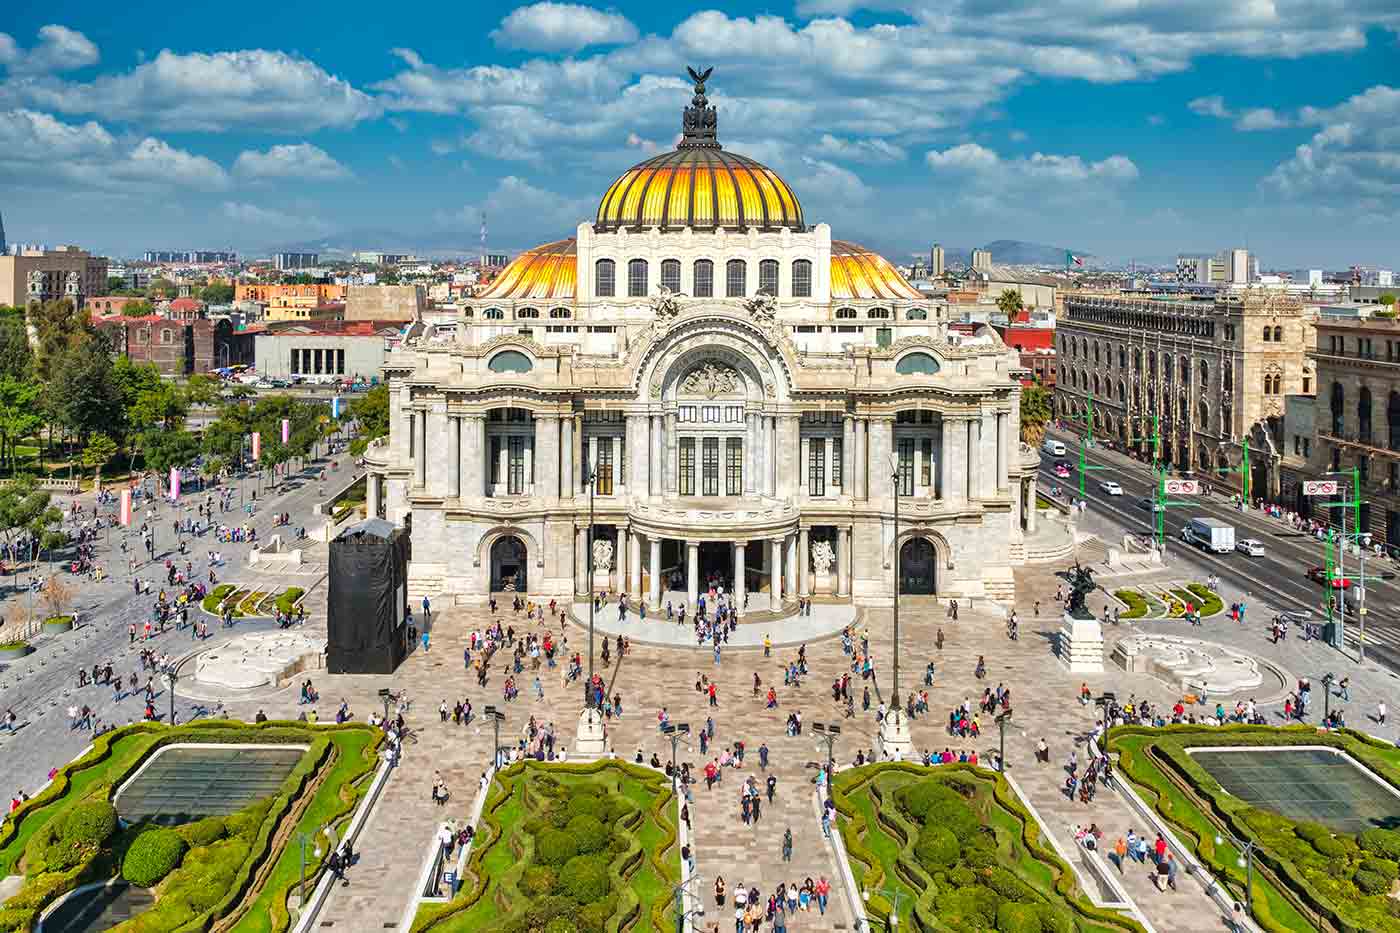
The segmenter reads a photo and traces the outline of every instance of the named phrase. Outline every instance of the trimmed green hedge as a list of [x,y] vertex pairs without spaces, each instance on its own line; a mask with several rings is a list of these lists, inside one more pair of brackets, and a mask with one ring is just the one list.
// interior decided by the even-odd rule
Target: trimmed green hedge
[[280,594],[276,599],[276,608],[284,613],[290,613],[295,606],[296,602],[300,599],[304,592],[303,588],[297,587],[289,587]]
[[[219,614],[222,601],[236,589],[232,584],[224,583],[217,586],[205,596],[201,603],[203,610],[211,614]],[[239,615],[235,607],[234,614]]]
[[1137,591],[1129,589],[1119,589],[1113,594],[1128,606],[1128,611],[1121,614],[1121,618],[1134,619],[1145,617],[1148,612],[1148,606],[1144,598]]
[[171,828],[151,827],[137,836],[126,852],[121,864],[122,877],[133,884],[142,887],[151,887],[164,878],[179,864],[186,851],[186,843],[180,834]]
[[1202,584],[1193,583],[1187,585],[1187,589],[1199,600],[1199,610],[1202,618],[1208,618],[1219,614],[1224,611],[1223,601],[1219,595]]
[[1294,821],[1272,811],[1256,808],[1229,794],[1186,751],[1190,747],[1229,746],[1286,747],[1292,745],[1325,745],[1340,749],[1387,782],[1400,787],[1400,749],[1353,731],[1322,732],[1306,726],[1278,728],[1237,725],[1217,727],[1181,725],[1157,729],[1124,726],[1111,731],[1106,746],[1119,754],[1120,769],[1163,817],[1170,821],[1211,871],[1242,892],[1245,872],[1236,864],[1240,854],[1232,844],[1213,841],[1221,828],[1257,844],[1254,883],[1254,918],[1264,930],[1281,931],[1327,925],[1345,933],[1400,933],[1400,915],[1379,885],[1400,846],[1400,834],[1387,830],[1367,830],[1359,836],[1336,832],[1318,824]]

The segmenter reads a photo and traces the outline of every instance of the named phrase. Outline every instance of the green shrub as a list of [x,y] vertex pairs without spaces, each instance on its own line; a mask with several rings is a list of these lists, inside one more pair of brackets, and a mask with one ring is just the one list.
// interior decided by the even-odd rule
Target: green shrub
[[558,878],[557,873],[551,868],[537,865],[527,868],[523,875],[521,886],[527,893],[533,896],[541,896],[551,893],[555,888]]
[[1400,864],[1393,860],[1368,857],[1361,860],[1359,869],[1375,872],[1392,882],[1400,878]]
[[585,793],[579,793],[569,799],[567,809],[571,818],[581,815],[586,815],[600,818],[606,810],[606,805],[601,799],[594,795]]
[[597,817],[586,814],[580,814],[573,817],[568,823],[566,831],[574,837],[578,852],[586,854],[597,852],[607,847],[610,837]]
[[1358,838],[1361,848],[1375,856],[1392,860],[1400,861],[1400,831],[1378,828],[1370,828],[1361,832]]
[[609,892],[609,878],[607,865],[596,856],[578,855],[570,859],[559,873],[559,884],[563,891],[583,905],[602,899]]
[[578,925],[584,933],[605,933],[608,921],[616,910],[616,897],[610,897],[585,905],[576,914]]
[[1128,606],[1128,611],[1121,613],[1121,618],[1134,619],[1146,616],[1148,609],[1148,605],[1142,596],[1134,590],[1128,589],[1119,589],[1114,594],[1117,598]]
[[544,926],[544,933],[580,933],[578,926],[570,917],[564,916],[557,916]]
[[132,844],[122,862],[122,876],[133,884],[142,887],[151,887],[160,881],[178,865],[186,850],[186,843],[179,833],[172,829],[164,828],[152,828],[140,834]]
[[997,867],[992,870],[986,883],[992,890],[1005,899],[1015,901],[1033,901],[1037,899],[1035,893],[1029,886],[1009,870],[1003,867]]
[[543,865],[560,866],[578,854],[578,841],[573,835],[563,830],[552,829],[539,836],[536,842],[536,861]]
[[1391,882],[1378,873],[1363,869],[1357,871],[1353,879],[1357,888],[1365,895],[1377,895],[1387,892],[1391,886]]
[[1048,904],[1036,904],[1035,908],[1045,933],[1075,933],[1076,927],[1072,915],[1064,909]]
[[1001,904],[996,911],[996,929],[1002,933],[1041,933],[1042,929],[1041,919],[1034,905],[1007,901]]
[[210,816],[191,823],[180,826],[177,830],[191,847],[206,846],[218,841],[224,837],[225,829],[225,821],[223,817],[215,816]]
[[569,915],[578,908],[575,902],[570,898],[564,895],[547,895],[532,902],[527,909],[525,917],[526,927],[530,929],[538,929],[544,927],[556,917]]
[[960,888],[976,884],[977,876],[971,868],[959,865],[951,869],[947,876],[948,880],[955,886]]
[[963,861],[967,867],[975,871],[984,871],[994,867],[1000,863],[1000,857],[993,845],[986,842],[990,837],[984,833],[979,833],[975,841],[964,846],[962,854]]
[[1329,836],[1323,836],[1311,840],[1311,844],[1317,852],[1325,857],[1343,857],[1347,854],[1348,848],[1342,840]]
[[289,587],[281,594],[276,598],[276,605],[277,609],[284,613],[290,613],[296,602],[302,595],[304,591],[301,587]]
[[59,835],[65,842],[87,845],[99,845],[104,842],[116,831],[118,819],[114,806],[105,800],[89,800],[77,805],[70,810],[59,828]]
[[915,855],[921,865],[931,872],[941,868],[947,868],[957,862],[960,852],[960,848],[957,839],[949,829],[939,825],[926,825],[919,834],[915,847]]

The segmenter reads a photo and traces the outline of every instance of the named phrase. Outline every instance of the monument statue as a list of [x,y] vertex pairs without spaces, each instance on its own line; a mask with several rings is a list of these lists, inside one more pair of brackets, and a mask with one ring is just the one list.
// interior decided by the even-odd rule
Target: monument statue
[[742,390],[744,384],[742,378],[737,371],[730,367],[709,361],[691,371],[681,382],[680,389],[683,393],[694,394],[702,394],[709,398],[736,393]]
[[611,541],[603,539],[593,541],[593,570],[598,573],[609,573],[612,569],[614,549]]
[[1071,616],[1092,618],[1092,614],[1086,605],[1087,596],[1098,588],[1094,581],[1092,569],[1082,567],[1077,559],[1074,568],[1068,571],[1068,579],[1070,586],[1070,592],[1065,611]]
[[662,286],[657,295],[652,298],[651,307],[656,320],[660,322],[668,322],[676,317],[681,309],[679,300],[680,294]]
[[764,293],[760,293],[744,301],[743,305],[753,319],[761,323],[769,323],[774,320],[777,310],[777,300],[775,295]]
[[829,541],[822,540],[815,543],[811,549],[811,557],[815,574],[820,576],[828,574],[835,560],[834,551]]

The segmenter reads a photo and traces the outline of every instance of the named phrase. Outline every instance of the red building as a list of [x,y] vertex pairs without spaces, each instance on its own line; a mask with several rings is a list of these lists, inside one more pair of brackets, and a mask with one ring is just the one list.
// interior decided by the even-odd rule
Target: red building
[[112,317],[96,319],[92,322],[110,338],[115,352],[126,356],[134,362],[154,364],[163,376],[184,376],[196,373],[205,373],[217,367],[253,362],[253,336],[236,332],[228,320],[211,321],[203,318],[185,322],[155,315],[140,317]]
[[1055,329],[1049,326],[1031,324],[1026,312],[1021,312],[1013,323],[1006,325],[1001,324],[993,325],[1005,344],[1019,352],[1021,365],[1032,374],[1033,380],[1052,390],[1056,382],[1056,353],[1054,345]]

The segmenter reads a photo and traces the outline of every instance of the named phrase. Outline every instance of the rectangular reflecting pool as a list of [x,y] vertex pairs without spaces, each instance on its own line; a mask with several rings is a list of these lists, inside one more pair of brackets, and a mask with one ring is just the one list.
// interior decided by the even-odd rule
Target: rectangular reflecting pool
[[169,825],[191,822],[207,816],[230,814],[276,791],[306,751],[303,746],[175,745],[161,748],[118,790],[114,803],[120,817],[127,822],[149,821]]
[[1227,792],[1258,808],[1270,810],[1294,820],[1316,821],[1340,832],[1356,833],[1373,826],[1400,828],[1400,795],[1348,757],[1328,748],[1214,749],[1203,748],[1189,749],[1191,755]]

